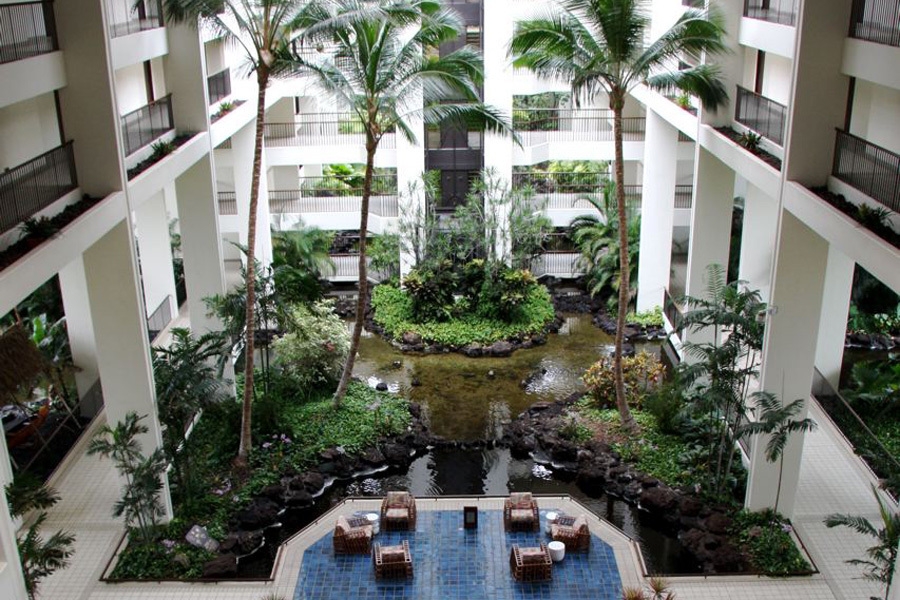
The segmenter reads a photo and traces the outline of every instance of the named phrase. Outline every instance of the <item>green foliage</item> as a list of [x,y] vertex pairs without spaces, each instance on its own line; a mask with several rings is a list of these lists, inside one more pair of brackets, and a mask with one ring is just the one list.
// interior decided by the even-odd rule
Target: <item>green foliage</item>
[[370,265],[372,270],[384,274],[386,280],[395,282],[399,282],[400,272],[400,239],[399,234],[393,233],[385,233],[380,235],[372,236],[369,241],[368,248],[368,254],[371,259]]
[[559,436],[564,439],[577,444],[582,444],[592,439],[593,433],[590,428],[583,423],[576,412],[569,412],[563,417],[563,421],[558,430]]
[[411,297],[402,290],[392,286],[380,285],[373,290],[372,305],[375,311],[374,319],[385,331],[387,335],[398,339],[406,332],[419,333],[427,342],[459,347],[474,343],[487,344],[521,335],[539,334],[556,315],[547,290],[542,286],[532,286],[525,301],[520,307],[517,318],[511,322],[485,317],[473,310],[464,299],[455,305],[461,310],[451,321],[419,321],[415,316]]
[[20,239],[28,238],[32,238],[36,240],[45,240],[51,238],[59,232],[60,228],[54,219],[50,217],[43,216],[41,217],[33,217],[26,220],[21,224],[21,234]]
[[846,527],[874,539],[876,544],[867,549],[867,559],[849,559],[846,563],[863,567],[865,579],[877,582],[884,586],[884,599],[891,599],[891,587],[898,557],[898,544],[900,544],[900,513],[892,511],[884,500],[873,485],[872,491],[879,506],[879,512],[881,519],[880,527],[863,517],[844,514],[829,515],[825,520],[826,526],[830,528],[839,526]]
[[854,273],[851,300],[850,314],[848,324],[848,331],[872,334],[887,334],[900,333],[900,296],[860,266],[857,266]]
[[749,556],[752,566],[758,571],[770,576],[781,576],[809,572],[811,567],[802,554],[790,534],[791,524],[772,509],[756,512],[742,510],[735,514],[732,526],[729,532],[738,547],[744,548]]
[[755,153],[760,150],[761,136],[751,131],[747,131],[740,134],[738,141],[739,144],[749,151]]
[[216,554],[204,549],[195,547],[185,542],[184,537],[186,530],[181,522],[172,522],[159,531],[160,542],[153,544],[142,544],[139,539],[133,537],[129,538],[129,543],[119,557],[116,565],[110,575],[111,579],[139,579],[143,580],[166,579],[194,579],[202,577],[202,567],[204,563],[216,557]]
[[277,232],[272,235],[273,253],[271,272],[273,286],[279,303],[291,304],[312,302],[320,298],[322,293],[321,279],[324,271],[332,267],[328,252],[332,242],[333,234],[314,228],[301,227],[290,231]]
[[[643,351],[636,356],[623,358],[623,370],[626,393],[626,400],[630,406],[641,408],[644,399],[662,384],[665,369],[655,356]],[[613,363],[613,356],[604,356],[590,367],[582,377],[588,393],[597,408],[609,408],[615,406],[616,396]]]
[[161,499],[162,481],[167,465],[162,449],[156,449],[149,456],[144,456],[138,436],[148,434],[149,428],[139,422],[144,418],[132,412],[113,428],[106,424],[101,427],[88,446],[88,454],[110,458],[125,481],[122,498],[115,503],[113,513],[115,517],[124,516],[126,526],[140,543],[151,544],[156,540],[159,520],[166,514]]
[[676,435],[682,432],[684,418],[685,402],[683,394],[683,385],[676,375],[675,380],[666,382],[646,397],[643,404],[644,409],[655,418],[659,431],[665,434]]
[[350,346],[349,333],[345,324],[333,311],[333,303],[328,301],[320,301],[310,305],[296,305],[291,309],[287,332],[274,341],[273,346],[276,353],[276,361],[297,389],[316,388],[329,388],[335,385],[340,377]]
[[445,260],[430,269],[422,270],[413,270],[409,272],[403,282],[407,293],[411,300],[412,313],[415,319],[420,322],[433,321],[448,321],[453,314],[454,306],[454,293],[456,289],[456,275],[451,262]]
[[628,324],[637,325],[645,327],[662,327],[664,323],[663,321],[662,308],[660,307],[656,307],[649,311],[644,311],[636,313],[633,312],[626,315],[626,321]]
[[170,141],[162,141],[151,144],[152,153],[148,159],[154,162],[161,160],[162,158],[175,151],[176,145]]
[[21,472],[15,476],[13,481],[6,486],[5,490],[11,518],[24,517],[30,510],[42,510],[50,508],[56,504],[60,499],[59,495],[54,489],[47,486],[35,476],[26,472]]
[[223,117],[232,111],[236,106],[234,102],[230,101],[224,101],[219,104],[217,111],[212,115],[211,120],[215,121]]

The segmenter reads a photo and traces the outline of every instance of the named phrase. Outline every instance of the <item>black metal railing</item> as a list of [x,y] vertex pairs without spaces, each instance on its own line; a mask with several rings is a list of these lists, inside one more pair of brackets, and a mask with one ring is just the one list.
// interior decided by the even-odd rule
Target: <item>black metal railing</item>
[[72,142],[71,141],[24,163],[0,173],[0,232],[4,232],[16,226],[51,204],[78,186],[76,174]]
[[693,186],[690,184],[675,185],[675,198],[674,207],[677,209],[690,209],[692,206],[692,202]]
[[[551,172],[534,171],[522,173],[514,173],[512,181],[514,189],[530,188],[537,201],[546,204],[545,209],[590,209],[594,206],[585,198],[592,198],[602,205],[604,190],[609,180],[608,174],[595,172]],[[640,208],[642,185],[625,185],[626,205],[630,211]]]
[[171,93],[121,117],[121,124],[126,156],[149,144],[174,128],[171,98]]
[[[613,111],[606,109],[539,108],[541,109],[513,109],[513,127],[521,136],[526,145],[538,143],[576,141],[614,141]],[[624,117],[622,127],[624,141],[640,141],[644,139],[645,117]]]
[[[282,123],[265,123],[264,134],[267,145],[271,147],[329,145],[360,145],[365,143],[365,131],[362,123],[357,116],[349,113],[304,113],[296,115],[296,122]],[[379,148],[395,148],[394,128],[390,127],[379,143]]]
[[663,313],[666,318],[673,329],[678,330],[680,326],[683,316],[682,310],[681,309],[672,297],[667,289],[664,290],[663,309]]
[[900,212],[900,155],[844,131],[837,130],[832,174],[838,179],[852,186],[895,212]]
[[888,45],[900,46],[900,0],[854,0],[852,8],[849,36],[851,37]]
[[207,83],[209,100],[209,104],[212,105],[221,100],[231,95],[231,87],[230,68],[225,69],[207,78]]
[[137,3],[133,0],[106,0],[108,19],[111,37],[118,37],[164,26],[162,6],[161,0],[144,0]]
[[787,107],[766,97],[737,85],[737,91],[735,109],[735,121],[741,124],[778,145],[783,147],[783,141]]
[[218,191],[219,215],[237,215],[237,203],[236,192],[230,191]]
[[52,2],[27,2],[0,4],[0,63],[7,63],[51,52],[58,50],[58,44],[55,20]]
[[161,332],[172,320],[171,297],[167,295],[160,304],[147,319],[148,336],[151,343],[158,337]]
[[[270,190],[269,195],[270,210],[273,214],[294,213],[339,212],[359,212],[361,203],[362,191],[361,178],[349,181],[345,178],[327,177],[308,177],[300,178],[300,188],[293,190]],[[397,216],[398,206],[397,178],[395,174],[373,176],[372,193],[370,200],[370,213],[387,217]]]
[[791,26],[795,26],[797,16],[799,0],[745,0],[744,5],[743,16],[750,18]]

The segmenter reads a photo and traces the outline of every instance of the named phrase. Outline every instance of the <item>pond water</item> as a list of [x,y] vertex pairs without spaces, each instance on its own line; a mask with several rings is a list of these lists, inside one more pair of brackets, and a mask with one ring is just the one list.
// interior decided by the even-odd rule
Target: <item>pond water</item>
[[[503,424],[514,418],[535,402],[561,399],[583,388],[580,378],[585,369],[601,356],[613,352],[613,338],[593,325],[589,315],[564,315],[565,321],[558,335],[550,335],[546,345],[516,351],[508,358],[470,358],[458,353],[430,354],[403,354],[379,336],[368,334],[362,339],[354,373],[373,386],[381,382],[386,383],[391,391],[402,394],[421,404],[433,433],[448,439],[463,440],[497,439],[502,433]],[[647,350],[659,356],[659,342],[637,345],[637,350]]]

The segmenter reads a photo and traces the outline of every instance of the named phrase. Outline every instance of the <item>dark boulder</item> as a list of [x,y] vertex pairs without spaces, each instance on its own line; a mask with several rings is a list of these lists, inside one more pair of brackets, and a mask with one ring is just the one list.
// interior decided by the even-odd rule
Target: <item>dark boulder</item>
[[680,500],[679,507],[679,511],[683,516],[692,517],[698,516],[703,508],[703,503],[695,497],[685,496]]
[[719,535],[725,535],[732,524],[732,519],[724,514],[720,513],[713,513],[704,520],[703,523],[705,529],[711,533]]
[[363,451],[360,457],[362,461],[372,466],[381,466],[385,461],[385,456],[378,448],[372,447]]
[[287,506],[291,508],[299,508],[309,506],[313,503],[313,497],[311,493],[305,489],[293,489],[285,492],[284,497],[284,501]]
[[510,450],[513,457],[521,459],[530,456],[530,453],[534,451],[536,447],[536,441],[533,435],[529,435],[517,436],[512,442],[510,446]]
[[376,384],[376,390],[384,392],[388,391],[388,385],[384,382],[380,382]]
[[273,524],[277,521],[281,508],[279,504],[268,498],[260,497],[252,500],[247,507],[236,514],[235,518],[242,528],[249,530],[260,529]]
[[285,487],[281,485],[277,484],[273,484],[266,487],[261,491],[261,495],[272,500],[277,502],[281,500],[285,492]]
[[409,458],[409,450],[402,445],[394,443],[389,443],[384,445],[382,451],[387,461],[393,465],[405,465]]
[[402,335],[401,340],[403,344],[413,346],[421,345],[423,342],[422,337],[420,334],[413,332],[407,332]]
[[228,553],[238,553],[242,555],[250,554],[259,547],[263,542],[263,532],[259,530],[248,531],[244,530],[238,530],[240,531],[230,532],[220,546],[220,551]]
[[494,357],[505,357],[510,356],[515,349],[512,343],[505,341],[499,341],[494,343],[484,351]]
[[212,579],[233,577],[237,572],[237,560],[235,554],[225,554],[209,561],[205,563],[202,568],[202,577]]
[[[411,416],[415,419],[421,419],[421,405],[415,402],[410,402],[408,405],[408,410]],[[413,381],[418,381],[417,379]]]
[[606,479],[605,469],[596,465],[590,465],[579,469],[576,479],[576,482],[580,489],[590,496],[594,497],[598,497],[602,495],[605,489]]
[[640,506],[652,512],[659,513],[661,517],[676,506],[678,501],[677,493],[672,489],[665,487],[655,487],[643,490],[640,496]]
[[476,358],[481,357],[483,353],[483,349],[481,345],[476,343],[472,343],[462,348],[461,351],[465,356],[472,358]]
[[300,478],[306,490],[314,494],[322,489],[325,484],[325,479],[323,475],[316,471],[307,471]]

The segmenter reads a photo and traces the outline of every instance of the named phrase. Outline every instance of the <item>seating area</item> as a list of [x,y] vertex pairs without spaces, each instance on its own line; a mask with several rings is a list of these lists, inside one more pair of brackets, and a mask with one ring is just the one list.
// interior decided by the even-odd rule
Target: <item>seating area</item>
[[513,493],[504,501],[504,526],[507,531],[537,531],[539,528],[539,513],[537,504],[529,491],[522,493]]

